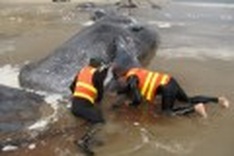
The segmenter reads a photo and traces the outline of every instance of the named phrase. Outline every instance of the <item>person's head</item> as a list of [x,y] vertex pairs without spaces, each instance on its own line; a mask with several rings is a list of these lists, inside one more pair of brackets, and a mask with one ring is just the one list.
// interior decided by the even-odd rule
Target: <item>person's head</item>
[[89,64],[91,66],[97,68],[103,65],[104,64],[104,60],[102,58],[98,57],[92,57],[91,59],[90,57]]
[[119,78],[124,76],[130,68],[136,67],[140,66],[138,59],[137,61],[137,56],[133,55],[134,54],[130,51],[134,50],[130,48],[129,45],[128,41],[125,38],[121,37],[117,37],[113,39],[113,44],[110,46],[109,50],[110,48],[112,52],[112,54],[114,54],[113,60],[112,71],[115,78]]
[[126,74],[127,70],[128,69],[123,68],[123,67],[118,65],[114,63],[113,63],[112,67],[112,71],[115,78],[117,79],[124,76]]

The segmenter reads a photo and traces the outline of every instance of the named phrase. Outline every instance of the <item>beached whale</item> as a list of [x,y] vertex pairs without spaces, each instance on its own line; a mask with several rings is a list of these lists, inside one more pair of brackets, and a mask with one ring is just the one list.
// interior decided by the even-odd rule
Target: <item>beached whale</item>
[[139,24],[133,19],[131,17],[119,15],[106,15],[102,14],[96,21],[93,25],[85,28],[73,36],[73,37],[63,44],[47,57],[37,62],[33,62],[24,66],[20,71],[19,80],[22,87],[30,88],[36,90],[41,90],[49,92],[61,93],[67,96],[70,92],[68,87],[75,75],[81,68],[82,66],[86,65],[90,57],[99,56],[107,62],[119,61],[123,63],[121,60],[122,56],[129,56],[124,58],[129,58],[124,63],[130,63],[140,64],[145,61],[145,62],[149,61],[155,53],[155,50],[158,45],[158,40],[157,33],[146,26],[143,26]]
[[28,92],[21,89],[12,88],[7,86],[1,85],[0,86],[0,132],[12,132],[21,130],[26,126],[33,123],[34,122],[40,117],[40,113],[39,109],[43,103],[45,103],[43,97],[34,93]]

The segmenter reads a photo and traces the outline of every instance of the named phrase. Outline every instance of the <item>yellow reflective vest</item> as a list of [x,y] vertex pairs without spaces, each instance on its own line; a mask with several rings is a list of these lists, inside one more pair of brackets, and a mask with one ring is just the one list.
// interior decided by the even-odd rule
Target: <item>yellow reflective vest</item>
[[76,79],[76,83],[75,90],[73,94],[73,96],[83,98],[89,100],[93,105],[95,102],[95,100],[97,96],[97,90],[94,86],[92,81],[94,72],[96,71],[96,68],[94,68],[90,66],[85,66],[87,67],[82,68],[78,74]]
[[166,85],[169,81],[171,77],[167,74],[157,73],[159,72],[153,72],[140,68],[132,68],[127,72],[126,77],[127,78],[133,75],[137,76],[139,80],[139,84],[138,87],[140,90],[141,94],[147,101],[152,102],[153,102],[154,98],[155,94],[156,96],[156,91],[159,86],[162,85]]

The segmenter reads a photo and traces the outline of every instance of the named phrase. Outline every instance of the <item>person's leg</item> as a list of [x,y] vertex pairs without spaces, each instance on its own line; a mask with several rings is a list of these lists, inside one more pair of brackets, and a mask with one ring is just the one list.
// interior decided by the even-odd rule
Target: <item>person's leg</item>
[[86,120],[91,123],[102,123],[102,122],[104,123],[105,121],[103,117],[102,111],[98,108],[93,105],[93,104],[86,100],[74,100],[72,106],[72,112],[76,117],[80,117]]
[[212,103],[219,103],[222,107],[227,108],[229,107],[229,100],[228,102],[227,98],[220,96],[222,97],[213,97],[205,96],[199,95],[201,96],[196,96],[189,98],[191,103],[194,104],[201,103],[205,104]]
[[73,114],[78,117],[80,117],[88,121],[91,125],[84,135],[79,140],[75,142],[80,149],[87,155],[90,156],[94,155],[94,152],[91,150],[90,145],[94,138],[96,133],[100,130],[105,121],[102,114],[101,110],[95,107],[94,106],[94,105],[84,100],[80,99],[78,100],[73,100],[72,109]]
[[169,82],[169,83],[164,86],[159,86],[159,88],[157,90],[157,95],[161,95],[162,101],[161,107],[163,112],[167,114],[168,115],[173,115],[173,110],[174,104],[176,100],[177,89],[176,87],[173,79],[172,78]]
[[174,87],[177,91],[176,98],[178,101],[185,102],[191,104],[196,104],[201,103],[206,104],[211,102],[213,103],[217,103],[219,102],[225,106],[226,105],[222,103],[227,103],[227,99],[224,97],[218,97],[220,98],[216,97],[206,96],[202,95],[190,97],[188,96],[187,95],[185,92],[175,79],[172,78],[173,84]]
[[95,140],[94,138],[96,134],[100,131],[101,131],[102,127],[103,127],[103,123],[95,123],[97,124],[92,124],[86,132],[81,138],[81,139],[76,142],[77,146],[88,156],[93,156],[94,154],[95,153],[91,150],[91,146],[94,140]]
[[189,101],[189,97],[188,96],[179,84],[174,78],[170,78],[172,79],[170,80],[173,86],[174,91],[175,89],[176,95],[176,100],[178,100],[178,101],[190,104]]
[[193,104],[199,103],[203,103],[206,104],[211,102],[214,103],[218,103],[218,101],[219,101],[217,97],[212,97],[200,95],[198,96],[194,96],[189,98],[190,102]]
[[174,88],[176,88],[177,92],[176,99],[179,101],[184,102],[190,105],[177,109],[176,112],[178,114],[187,114],[192,112],[196,112],[205,118],[207,117],[207,115],[204,104],[213,103],[219,103],[222,107],[227,108],[229,107],[229,101],[224,97],[220,97],[202,96],[204,95],[189,97],[187,95],[175,79],[174,80]]
[[198,103],[195,105],[191,105],[183,106],[175,108],[173,108],[173,111],[175,115],[186,115],[196,112],[204,118],[207,118],[207,115],[206,110],[203,103]]
[[[204,105],[201,102],[197,103],[197,105],[190,103],[190,99],[174,78],[171,78],[170,82],[166,85],[161,87],[159,91],[161,92],[162,96],[162,109],[171,115],[186,115],[190,113],[196,112],[200,114],[201,116],[206,117],[208,117],[207,116]],[[181,102],[187,103],[188,105],[181,107],[174,108],[174,104],[176,100],[180,101]]]
[[[183,115],[188,114],[194,112],[196,112],[205,118],[207,117],[207,115],[204,104],[213,103],[219,103],[222,107],[227,108],[229,107],[229,101],[224,97],[218,97],[200,96],[188,97],[184,90],[182,88],[175,79],[172,78],[168,84],[164,87],[164,92],[168,92],[166,93],[161,93],[167,95],[164,100],[163,105],[168,108],[173,110],[174,115]],[[175,109],[174,107],[174,103],[172,103],[176,100],[189,104],[187,106],[181,107]],[[172,96],[167,96],[169,95],[174,95]],[[171,101],[171,105],[170,103]]]

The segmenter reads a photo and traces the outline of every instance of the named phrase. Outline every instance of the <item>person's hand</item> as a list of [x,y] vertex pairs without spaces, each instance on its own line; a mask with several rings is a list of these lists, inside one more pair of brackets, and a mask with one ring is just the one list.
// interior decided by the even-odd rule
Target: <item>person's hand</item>
[[131,102],[127,104],[128,106],[132,107],[137,108],[139,104],[135,104],[132,102]]

